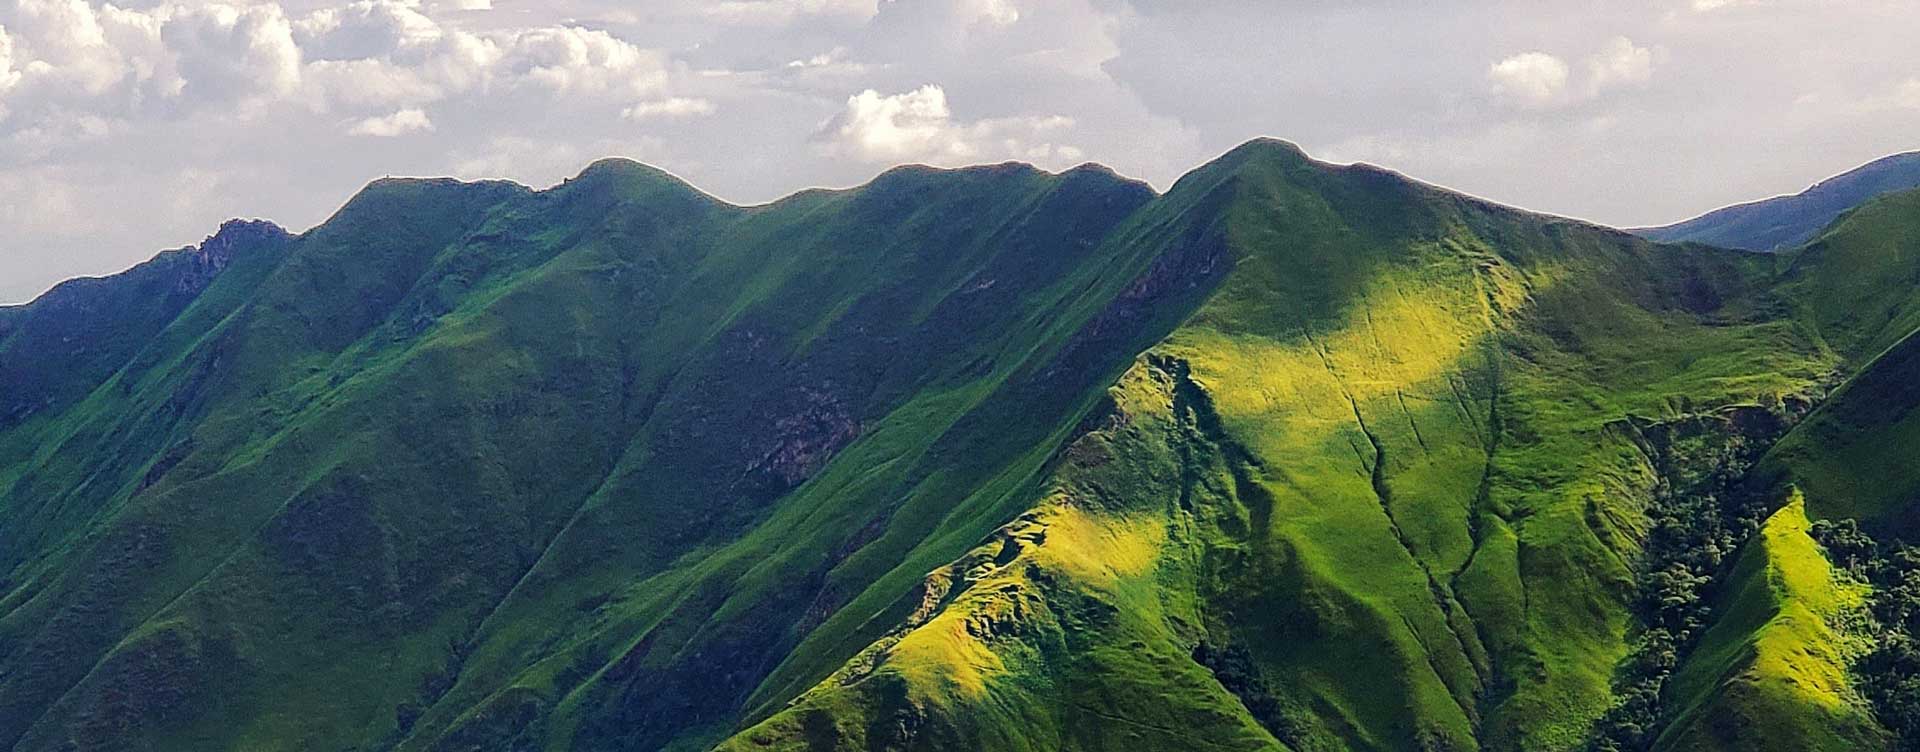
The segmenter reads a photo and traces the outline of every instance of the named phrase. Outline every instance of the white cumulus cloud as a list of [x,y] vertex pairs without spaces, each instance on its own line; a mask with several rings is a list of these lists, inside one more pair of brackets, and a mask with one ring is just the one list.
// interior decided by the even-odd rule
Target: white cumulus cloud
[[1587,57],[1583,74],[1576,82],[1573,70],[1563,58],[1543,51],[1522,52],[1493,63],[1486,73],[1496,93],[1510,98],[1526,107],[1547,108],[1589,101],[1613,90],[1647,84],[1653,77],[1658,55],[1656,50],[1638,45],[1629,38],[1620,35],[1609,40],[1596,52]]
[[645,93],[662,85],[666,79],[664,55],[644,49],[615,37],[606,31],[572,26],[560,26],[517,31],[506,35],[496,41],[503,52],[499,71],[511,81],[561,92],[611,93],[632,95]]
[[803,18],[822,17],[861,22],[872,18],[878,11],[878,0],[721,0],[703,6],[701,16],[723,23],[766,26],[789,24]]
[[1515,97],[1531,105],[1547,105],[1560,97],[1567,87],[1570,73],[1569,66],[1560,58],[1544,52],[1533,51],[1514,55],[1493,64],[1487,72],[1497,92]]
[[321,8],[295,23],[296,36],[303,51],[314,60],[361,59],[396,55],[418,60],[431,53],[434,46],[447,35],[440,25],[411,4],[397,0],[360,0],[339,8]]
[[[23,74],[14,68],[13,49],[11,38],[4,26],[0,26],[0,96],[4,96],[7,91],[17,84]],[[4,99],[0,99],[0,120],[5,117],[5,110]]]
[[871,88],[848,98],[844,111],[828,122],[819,134],[831,151],[874,162],[921,161],[936,164],[954,164],[996,158],[1021,158],[1045,161],[1078,159],[1082,153],[1072,146],[1052,143],[1049,135],[1070,129],[1075,121],[1063,116],[1013,117],[964,122],[954,118],[943,87],[931,84],[909,91],[886,96]]
[[671,97],[663,99],[643,102],[624,108],[621,113],[623,118],[636,121],[658,118],[682,118],[709,115],[716,111],[716,106],[709,100],[698,98]]
[[159,27],[162,43],[172,53],[183,96],[206,102],[228,102],[259,97],[277,97],[293,93],[301,81],[301,53],[293,40],[291,24],[278,5],[264,4],[241,8],[219,5],[177,10]]
[[976,21],[982,21],[1001,26],[1011,25],[1019,20],[1021,16],[1020,11],[1011,0],[968,0],[966,5]]
[[365,118],[353,124],[348,130],[349,135],[380,137],[392,137],[419,132],[429,132],[433,130],[433,125],[428,115],[422,109],[411,108],[399,110],[388,115]]
[[1623,36],[1613,38],[1601,50],[1589,59],[1589,88],[1595,93],[1617,86],[1643,84],[1652,78],[1655,62],[1655,54],[1653,50],[1636,45],[1631,39]]
[[964,156],[972,150],[968,144],[950,137],[951,115],[944,90],[939,86],[927,85],[913,91],[885,97],[872,88],[851,97],[834,133],[841,145],[868,159],[886,159],[907,158],[945,152],[954,156]]

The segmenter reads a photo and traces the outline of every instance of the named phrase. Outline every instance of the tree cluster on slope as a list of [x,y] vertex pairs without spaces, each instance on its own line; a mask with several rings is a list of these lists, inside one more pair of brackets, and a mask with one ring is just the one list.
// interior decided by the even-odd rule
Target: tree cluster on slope
[[1881,724],[1895,735],[1894,751],[1920,752],[1920,548],[1899,540],[1879,542],[1861,530],[1856,520],[1815,521],[1810,533],[1825,549],[1832,562],[1868,582],[1873,587],[1869,605],[1872,618],[1866,628],[1872,631],[1874,649],[1861,656],[1853,667],[1857,683]]
[[1710,593],[1724,579],[1738,549],[1758,531],[1769,509],[1764,497],[1741,483],[1768,443],[1734,431],[1663,443],[1654,454],[1659,475],[1648,511],[1650,527],[1643,545],[1633,610],[1642,625],[1615,679],[1615,703],[1597,723],[1587,747],[1595,752],[1624,752],[1649,749],[1667,720],[1661,700],[1668,682],[1711,621]]

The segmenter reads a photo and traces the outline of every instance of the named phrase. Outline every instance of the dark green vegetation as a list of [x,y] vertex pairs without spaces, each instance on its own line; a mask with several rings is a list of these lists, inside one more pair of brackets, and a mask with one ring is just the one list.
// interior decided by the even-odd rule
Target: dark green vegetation
[[1872,611],[1895,587],[1815,543],[1809,513],[1897,539],[1920,480],[1902,461],[1916,445],[1920,254],[1920,193],[1873,201],[1804,248],[1781,256],[1654,244],[1630,234],[1486,204],[1369,167],[1325,166],[1281,142],[1255,141],[1194,172],[1163,195],[1092,166],[1053,176],[1024,166],[893,170],[857,190],[808,192],[763,207],[731,207],[639,164],[606,161],[548,192],[499,183],[380,181],[299,237],[244,223],[115,279],[75,283],[0,319],[0,749],[657,750],[662,749],[1860,749],[1909,739],[1894,660],[1871,659]]
[[1855,655],[1857,672],[1863,677],[1864,692],[1884,726],[1896,734],[1898,751],[1920,749],[1920,643],[1915,642],[1920,636],[1920,550],[1903,541],[1878,542],[1860,530],[1857,521],[1850,519],[1816,523],[1810,531],[1836,563],[1843,565],[1854,578],[1872,587],[1870,608],[1862,625],[1871,637],[1870,650]]
[[1686,221],[1662,227],[1641,229],[1634,232],[1660,242],[1696,242],[1720,247],[1758,251],[1781,251],[1793,249],[1815,238],[1844,213],[1879,196],[1920,188],[1920,151],[1886,157],[1824,181],[1800,193],[1727,207]]

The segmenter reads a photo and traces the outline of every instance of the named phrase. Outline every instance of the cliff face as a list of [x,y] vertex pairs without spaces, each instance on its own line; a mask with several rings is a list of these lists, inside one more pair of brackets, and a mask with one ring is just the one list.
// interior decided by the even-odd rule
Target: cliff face
[[[16,748],[376,749],[1021,748],[1575,749],[1619,739],[1687,739],[1698,722],[1746,711],[1702,646],[1813,639],[1735,617],[1768,557],[1804,554],[1788,521],[1765,543],[1759,522],[1785,502],[1785,475],[1745,471],[1782,433],[1780,459],[1833,408],[1812,406],[1869,362],[1907,310],[1892,281],[1857,293],[1888,315],[1871,327],[1828,306],[1879,230],[1788,258],[1653,245],[1628,234],[1485,204],[1372,168],[1321,165],[1282,142],[1260,141],[1193,172],[1164,195],[1091,166],[1055,175],[1020,166],[895,170],[856,190],[807,192],[764,207],[730,207],[646,166],[611,159],[546,192],[500,183],[381,180],[302,236],[247,222],[113,280],[75,284],[0,321],[0,739]],[[1647,606],[1670,584],[1729,605],[1678,615]],[[1678,559],[1671,537],[1710,520],[1716,557]],[[1870,721],[1826,735],[1810,713],[1798,738],[1874,738]],[[1634,673],[1671,642],[1665,673]]]

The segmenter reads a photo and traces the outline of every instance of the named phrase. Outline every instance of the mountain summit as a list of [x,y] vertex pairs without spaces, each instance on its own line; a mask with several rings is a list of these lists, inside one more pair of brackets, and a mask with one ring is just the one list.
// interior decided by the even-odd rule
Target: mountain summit
[[1906,644],[1896,595],[1912,473],[1858,471],[1860,461],[1895,464],[1913,446],[1904,354],[1920,319],[1912,200],[1875,201],[1785,257],[1675,245],[1457,195],[1375,167],[1325,165],[1286,143],[1262,139],[1195,170],[1163,194],[1103,169],[900,168],[856,189],[806,192],[760,207],[731,206],[637,162],[603,161],[552,190],[441,180],[381,180],[306,234],[238,224],[200,247],[0,313],[0,748],[310,750],[1860,749],[1906,735],[1895,657],[1864,646]]

